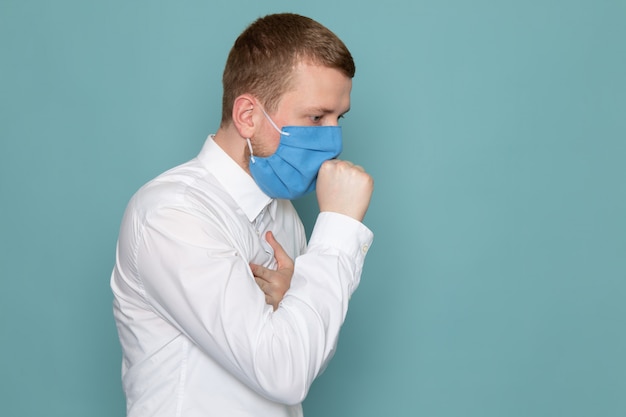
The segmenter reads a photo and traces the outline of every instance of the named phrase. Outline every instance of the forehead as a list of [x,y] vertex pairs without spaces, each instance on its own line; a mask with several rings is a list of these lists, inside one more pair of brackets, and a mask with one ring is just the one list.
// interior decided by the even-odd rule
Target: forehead
[[352,85],[352,79],[337,69],[323,66],[301,63],[295,66],[292,74],[291,87],[282,97],[281,102],[298,108],[307,107],[318,107],[340,112],[345,112],[350,106],[350,96]]

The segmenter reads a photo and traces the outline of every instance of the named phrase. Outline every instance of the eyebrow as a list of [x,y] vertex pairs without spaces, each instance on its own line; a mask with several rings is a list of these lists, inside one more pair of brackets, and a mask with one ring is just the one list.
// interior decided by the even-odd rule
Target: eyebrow
[[[319,113],[328,114],[334,113],[334,110],[329,109],[320,107],[314,107],[310,109],[309,108],[309,112],[315,113]],[[349,112],[351,109],[350,107],[347,109],[338,116],[342,116]]]

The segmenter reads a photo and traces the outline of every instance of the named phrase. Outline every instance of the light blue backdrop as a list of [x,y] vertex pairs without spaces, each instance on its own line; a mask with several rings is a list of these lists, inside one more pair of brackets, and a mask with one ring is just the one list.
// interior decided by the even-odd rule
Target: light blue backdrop
[[[38,1],[0,0],[0,326],[0,414],[7,416],[111,417],[125,414],[119,377],[120,352],[111,312],[109,281],[119,223],[127,200],[140,185],[162,171],[193,157],[219,122],[222,67],[233,40],[256,16],[288,10],[319,19],[344,39],[357,61],[352,108],[344,124],[345,157],[365,166],[375,177],[376,189],[366,222],[377,234],[332,364],[314,386],[304,408],[308,417],[426,416],[433,417],[626,416],[626,2],[622,0],[438,1],[183,1]],[[309,197],[297,202],[308,228],[315,218],[315,200]]]

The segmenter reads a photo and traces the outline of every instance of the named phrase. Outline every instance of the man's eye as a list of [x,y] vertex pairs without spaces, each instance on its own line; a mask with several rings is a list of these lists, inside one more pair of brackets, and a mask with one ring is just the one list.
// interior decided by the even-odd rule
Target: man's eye
[[319,123],[321,121],[322,117],[323,116],[310,116],[311,121],[315,123]]

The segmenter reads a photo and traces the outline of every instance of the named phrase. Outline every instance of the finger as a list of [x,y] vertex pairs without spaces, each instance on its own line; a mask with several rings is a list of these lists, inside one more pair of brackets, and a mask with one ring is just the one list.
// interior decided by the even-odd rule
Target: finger
[[268,243],[274,251],[274,255],[278,264],[278,268],[289,268],[293,267],[293,261],[275,238],[272,232],[268,231],[266,234],[266,239]]
[[255,278],[255,281],[259,287],[262,291],[263,292],[267,294],[266,288],[268,283],[267,282],[267,281],[257,278]]
[[250,267],[252,272],[255,279],[260,279],[266,282],[267,282],[267,269],[261,265],[253,264],[251,262]]

